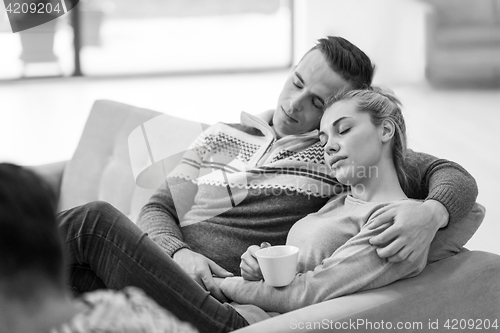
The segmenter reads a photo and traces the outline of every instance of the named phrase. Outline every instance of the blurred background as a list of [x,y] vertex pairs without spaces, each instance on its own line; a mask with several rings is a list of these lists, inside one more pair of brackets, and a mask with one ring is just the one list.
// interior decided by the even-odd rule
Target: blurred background
[[279,93],[290,70],[317,39],[329,35],[342,35],[364,50],[377,65],[374,83],[392,88],[403,102],[411,148],[458,162],[474,176],[479,186],[478,202],[486,206],[486,218],[477,233],[467,245],[469,249],[484,250],[500,254],[500,207],[496,190],[500,186],[499,125],[500,117],[500,0],[156,0],[81,0],[76,8],[65,15],[40,26],[13,34],[4,7],[0,5],[0,160],[29,165],[43,164],[71,158],[92,105],[96,99],[110,99],[206,123],[238,121],[240,111],[258,113],[275,107]]

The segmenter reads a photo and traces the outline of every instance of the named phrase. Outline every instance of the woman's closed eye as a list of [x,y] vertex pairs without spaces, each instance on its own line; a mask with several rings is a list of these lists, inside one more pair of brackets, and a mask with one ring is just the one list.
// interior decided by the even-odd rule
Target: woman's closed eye
[[347,128],[345,128],[339,129],[339,134],[342,135],[346,134],[352,129],[349,127]]

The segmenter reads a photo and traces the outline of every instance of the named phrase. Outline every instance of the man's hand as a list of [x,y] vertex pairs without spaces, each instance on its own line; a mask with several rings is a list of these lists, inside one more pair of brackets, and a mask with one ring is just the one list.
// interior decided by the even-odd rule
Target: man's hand
[[432,241],[438,229],[445,226],[448,222],[449,215],[445,207],[437,201],[433,200],[428,200],[424,202],[410,201],[405,201],[385,207],[382,213],[376,217],[368,228],[373,229],[388,223],[389,227],[380,234],[370,239],[370,243],[378,247],[377,252],[381,258],[387,258],[392,262],[397,262],[405,260],[415,261],[422,254]]
[[245,280],[254,281],[262,280],[263,278],[258,261],[257,260],[255,254],[260,248],[258,245],[253,245],[248,248],[246,252],[242,254],[241,259],[240,267],[241,271],[241,275]]
[[185,248],[179,250],[174,254],[173,259],[176,263],[180,265],[183,270],[190,276],[201,286],[208,291],[221,302],[227,301],[227,300],[214,280],[213,275],[224,278],[232,276],[234,275],[221,267],[211,260],[202,255]]

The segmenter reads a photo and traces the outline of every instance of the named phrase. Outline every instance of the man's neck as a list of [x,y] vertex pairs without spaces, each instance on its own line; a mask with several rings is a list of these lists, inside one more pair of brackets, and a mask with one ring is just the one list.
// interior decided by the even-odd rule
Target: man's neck
[[281,138],[285,135],[281,135],[279,132],[279,131],[276,130],[275,126],[271,124],[271,127],[275,134],[276,138],[276,140],[282,139]]

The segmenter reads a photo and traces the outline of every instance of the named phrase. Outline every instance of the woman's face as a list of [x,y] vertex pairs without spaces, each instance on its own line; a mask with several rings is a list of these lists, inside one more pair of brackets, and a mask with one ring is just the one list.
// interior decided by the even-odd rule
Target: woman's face
[[324,154],[327,165],[331,167],[333,174],[341,184],[354,186],[361,183],[368,178],[377,177],[378,173],[378,166],[383,154],[382,126],[376,127],[372,122],[369,113],[357,111],[357,107],[354,100],[336,102],[326,110],[321,121],[319,138],[325,150]]

